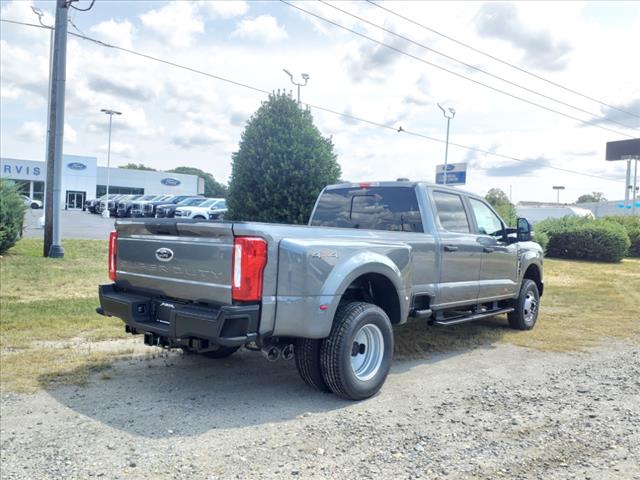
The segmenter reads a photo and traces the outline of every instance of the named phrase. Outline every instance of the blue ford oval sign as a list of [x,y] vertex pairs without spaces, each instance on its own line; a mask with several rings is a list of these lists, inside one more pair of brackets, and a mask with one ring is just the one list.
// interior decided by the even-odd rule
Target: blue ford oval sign
[[83,170],[87,168],[86,165],[83,164],[78,162],[71,162],[67,164],[67,166],[69,169],[78,170]]
[[181,184],[182,183],[178,180],[173,178],[165,178],[161,180],[161,184],[165,185],[166,186],[177,186]]

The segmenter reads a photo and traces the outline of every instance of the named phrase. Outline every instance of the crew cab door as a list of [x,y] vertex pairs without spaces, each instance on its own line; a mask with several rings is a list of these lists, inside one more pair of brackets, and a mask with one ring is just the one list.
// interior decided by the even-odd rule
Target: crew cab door
[[431,193],[435,207],[434,216],[440,242],[440,281],[438,287],[438,293],[435,307],[445,307],[475,303],[479,292],[479,281],[483,246],[477,240],[477,236],[472,230],[472,223],[464,201],[461,195],[452,192],[433,190]]
[[482,258],[479,282],[479,293],[478,298],[479,302],[490,299],[510,297],[515,295],[517,287],[517,243],[507,244],[504,232],[504,224],[497,214],[483,201],[469,196],[468,200],[475,224],[474,228],[477,235],[476,241],[482,248]]

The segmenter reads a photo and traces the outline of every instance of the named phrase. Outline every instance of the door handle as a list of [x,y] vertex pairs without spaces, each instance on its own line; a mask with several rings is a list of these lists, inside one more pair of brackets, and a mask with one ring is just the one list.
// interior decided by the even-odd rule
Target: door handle
[[494,252],[494,248],[490,247],[484,247],[483,250],[485,253],[490,253]]
[[459,247],[454,245],[445,245],[444,248],[445,251],[448,252],[453,252],[458,251]]

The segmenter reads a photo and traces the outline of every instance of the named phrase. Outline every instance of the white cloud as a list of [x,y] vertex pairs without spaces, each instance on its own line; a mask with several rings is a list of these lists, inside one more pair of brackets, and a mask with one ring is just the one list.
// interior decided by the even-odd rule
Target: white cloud
[[78,136],[76,130],[69,124],[65,122],[64,131],[64,141],[70,143],[76,143],[78,139]]
[[284,27],[279,25],[276,18],[268,14],[266,15],[261,15],[253,19],[246,19],[239,22],[236,28],[232,33],[233,37],[248,39],[258,41],[263,41],[268,43],[273,42],[287,38],[288,35]]
[[130,49],[132,46],[132,39],[134,28],[132,23],[127,20],[121,22],[111,19],[89,27],[90,31],[96,33],[98,38],[108,43],[114,44],[114,45]]
[[171,138],[171,142],[181,148],[186,149],[190,149],[196,147],[206,147],[218,143],[223,142],[228,138],[218,129],[194,122],[190,121],[184,123]]
[[[136,149],[134,145],[128,143],[113,141],[111,143],[111,156],[114,156],[128,158],[133,158],[136,154]],[[104,143],[98,147],[98,151],[106,154],[108,151],[108,144]]]
[[46,133],[46,128],[44,124],[40,122],[36,121],[26,121],[16,130],[15,135],[18,139],[24,142],[44,142],[45,137]]
[[195,34],[204,33],[204,24],[202,19],[198,12],[197,4],[185,1],[169,3],[163,7],[140,15],[140,19],[144,26],[158,34],[169,42],[173,47],[189,47],[193,42]]
[[199,2],[198,5],[203,12],[210,18],[219,18],[226,19],[231,18],[245,14],[248,10],[249,6],[247,2],[238,0],[234,1],[225,1],[205,0]]

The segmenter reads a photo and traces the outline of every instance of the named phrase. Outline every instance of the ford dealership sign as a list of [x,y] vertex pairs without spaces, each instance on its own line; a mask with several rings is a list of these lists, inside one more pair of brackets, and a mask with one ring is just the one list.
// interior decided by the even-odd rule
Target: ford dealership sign
[[74,170],[84,170],[87,168],[85,164],[78,162],[71,162],[67,164],[67,166],[68,168]]
[[182,183],[178,180],[173,178],[165,178],[160,181],[161,183],[162,184],[166,186],[177,186],[181,184]]

